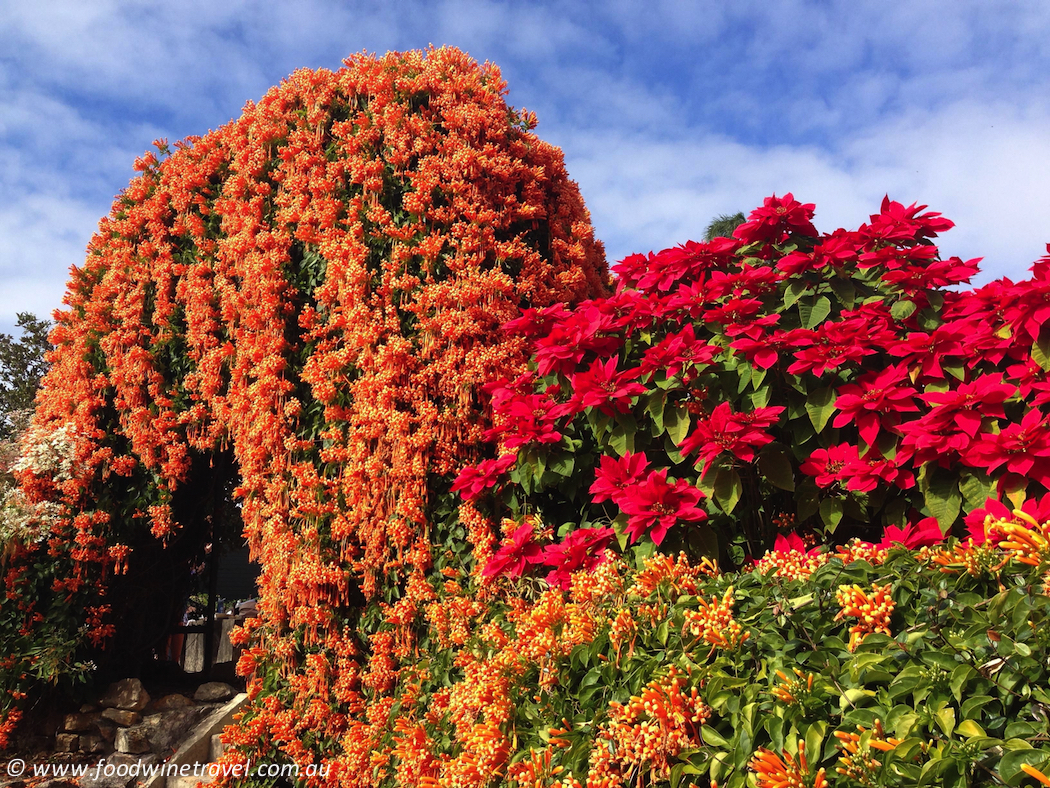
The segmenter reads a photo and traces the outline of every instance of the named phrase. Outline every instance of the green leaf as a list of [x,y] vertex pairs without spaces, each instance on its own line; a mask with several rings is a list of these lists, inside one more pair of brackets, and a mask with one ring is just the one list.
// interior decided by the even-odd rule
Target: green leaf
[[687,435],[688,435],[691,423],[690,416],[684,409],[675,406],[665,409],[664,414],[664,421],[666,432],[676,446],[680,445]]
[[820,506],[819,510],[821,518],[825,525],[829,533],[834,532],[840,521],[842,520],[844,508],[843,501],[837,498],[826,498],[820,502]]
[[939,468],[935,468],[933,474],[928,477],[928,487],[925,491],[926,506],[932,516],[937,519],[942,531],[946,532],[958,517],[962,504],[962,496],[960,492],[954,475]]
[[956,717],[954,707],[948,706],[939,711],[934,715],[936,723],[945,735],[950,737],[955,728]]
[[1018,786],[1030,779],[1021,769],[1021,765],[1028,765],[1044,771],[1050,758],[1050,751],[1033,749],[1027,742],[1023,742],[1023,746],[1009,747],[1013,743],[1019,743],[1023,740],[1013,739],[1005,744],[1011,750],[1003,755],[997,767],[1000,776],[1009,785]]
[[657,431],[655,434],[661,434],[664,430],[664,411],[667,397],[667,393],[658,389],[651,392],[648,401],[646,409],[651,417]]
[[811,392],[805,403],[806,410],[814,429],[818,434],[822,432],[836,409],[834,403],[837,397],[836,393],[832,387],[822,387]]
[[714,499],[721,509],[728,514],[732,512],[740,500],[743,492],[741,479],[736,470],[731,468],[720,468],[716,474],[714,484]]
[[1050,371],[1050,328],[1044,326],[1040,332],[1038,340],[1033,344],[1032,351],[1032,357],[1040,366],[1045,371]]
[[962,703],[961,709],[961,713],[964,718],[969,718],[974,717],[976,712],[990,702],[995,701],[994,697],[987,695],[977,695],[969,697],[966,701]]
[[758,459],[758,467],[763,476],[773,485],[780,489],[793,492],[795,488],[793,469],[787,450],[778,446],[770,446],[765,449]]
[[786,289],[784,299],[784,307],[788,308],[795,304],[809,289],[809,284],[804,281],[799,280],[795,280],[790,283]]
[[765,407],[769,402],[772,392],[772,388],[768,386],[763,386],[757,388],[750,396],[751,404],[753,408]]
[[564,477],[571,477],[575,466],[575,459],[573,455],[569,453],[565,453],[558,456],[548,467],[549,470],[558,475]]
[[627,423],[621,422],[617,422],[609,437],[608,444],[616,453],[622,457],[627,453],[634,451],[634,439],[636,430],[636,426],[632,421]]
[[913,314],[916,309],[916,305],[913,301],[907,300],[899,300],[891,306],[890,312],[892,317],[897,321],[901,321],[905,320]]
[[701,735],[704,743],[710,746],[725,748],[730,746],[730,742],[720,734],[711,726],[705,725],[701,727]]
[[982,508],[989,497],[993,497],[995,482],[986,475],[975,472],[966,472],[960,476],[959,487],[968,510]]
[[1008,474],[1005,478],[1004,491],[1013,508],[1021,508],[1026,499],[1026,488],[1029,480],[1016,474]]
[[820,296],[815,298],[811,297],[799,302],[798,307],[800,317],[803,327],[809,329],[813,329],[827,318],[833,309],[830,300],[825,296]]
[[970,719],[964,719],[956,728],[956,733],[967,738],[980,737],[985,737],[986,733],[982,727],[974,721]]
[[969,665],[960,665],[952,671],[949,683],[950,688],[957,702],[961,703],[962,695],[962,691],[970,680],[980,675]]
[[821,751],[821,747],[827,728],[827,722],[820,720],[810,725],[804,736],[807,754],[810,759],[815,762],[819,761],[819,755]]
[[941,785],[937,782],[930,782],[935,780],[949,767],[953,765],[953,761],[949,759],[935,757],[923,765],[920,776],[918,786],[935,785]]
[[799,522],[803,522],[814,515],[819,511],[819,490],[812,478],[806,478],[800,483],[796,497],[796,513]]
[[836,295],[842,307],[848,310],[853,308],[856,297],[856,289],[850,279],[836,276],[830,279],[829,284],[831,288]]

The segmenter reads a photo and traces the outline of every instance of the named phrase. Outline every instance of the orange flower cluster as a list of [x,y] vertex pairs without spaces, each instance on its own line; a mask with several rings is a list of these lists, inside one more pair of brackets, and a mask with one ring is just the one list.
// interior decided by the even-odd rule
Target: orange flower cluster
[[[29,498],[63,503],[69,513],[39,545],[70,562],[67,574],[97,610],[115,571],[135,566],[143,527],[164,542],[192,524],[179,521],[171,503],[204,460],[230,448],[237,467],[244,532],[261,566],[259,643],[283,676],[304,669],[308,652],[324,652],[331,668],[296,686],[290,704],[301,711],[336,690],[350,698],[341,671],[360,668],[349,656],[355,637],[344,621],[358,586],[368,600],[385,595],[400,633],[366,676],[368,692],[385,692],[397,670],[384,662],[410,652],[410,630],[431,598],[425,578],[432,568],[429,482],[481,457],[487,420],[481,384],[525,369],[523,342],[499,329],[524,304],[541,306],[601,295],[608,287],[607,266],[575,184],[568,179],[560,151],[530,134],[535,119],[507,108],[500,72],[452,48],[353,58],[340,71],[299,70],[233,123],[138,161],[139,175],[119,197],[91,244],[85,266],[75,269],[53,338],[57,345],[35,418],[43,431],[71,425],[74,475],[60,479],[26,470],[21,481]],[[118,479],[131,511],[118,502],[95,506]],[[97,620],[90,629],[97,640],[112,633],[112,624]],[[483,519],[470,535],[482,545],[489,536]],[[288,740],[313,736],[303,721]]]
[[684,750],[701,746],[700,729],[711,717],[712,711],[699,697],[695,687],[687,694],[683,691],[684,682],[672,666],[666,676],[649,682],[640,696],[633,696],[627,704],[611,703],[609,722],[602,725],[591,754],[591,760],[586,782],[587,788],[610,788],[628,784],[635,779],[641,784],[643,773],[648,772],[650,783],[669,778],[671,759]]
[[866,786],[876,785],[875,770],[881,766],[881,762],[874,758],[871,749],[887,752],[893,749],[901,742],[898,738],[886,737],[881,721],[876,719],[870,732],[862,726],[857,725],[857,733],[836,731],[834,735],[842,742],[838,745],[840,751],[839,764],[835,771]]
[[731,585],[720,599],[714,597],[709,601],[700,598],[698,610],[685,610],[684,615],[686,628],[695,636],[699,636],[714,648],[722,648],[728,650],[734,650],[750,637],[750,632],[744,631],[732,615],[734,589]]
[[755,568],[760,572],[765,574],[775,570],[775,575],[790,580],[805,580],[828,561],[830,554],[826,553],[820,553],[811,555],[799,550],[792,550],[784,552],[769,551],[755,563]]
[[569,775],[563,776],[564,767],[557,765],[552,765],[552,752],[549,748],[539,752],[534,750],[530,753],[530,757],[515,764],[508,769],[507,776],[509,782],[521,788],[582,788],[579,782]]
[[1007,556],[1027,565],[1038,566],[1050,561],[1050,522],[1040,524],[1037,520],[1022,510],[1018,509],[1013,512],[1016,519],[985,522],[986,532],[990,532],[998,547],[1006,552]]
[[676,558],[666,554],[655,554],[644,561],[643,569],[635,575],[634,584],[627,590],[630,595],[646,597],[666,582],[668,590],[674,598],[682,594],[695,594],[698,587],[698,579],[702,576],[713,576],[718,574],[717,565],[710,559],[705,557],[695,566],[690,563],[685,553],[681,552]]
[[805,742],[799,739],[798,748],[798,760],[785,750],[781,757],[762,747],[752,757],[748,767],[757,774],[757,788],[827,788],[826,771],[823,767],[814,775],[810,774],[805,752]]
[[891,584],[880,586],[875,584],[870,595],[857,585],[840,587],[835,596],[841,609],[836,616],[836,621],[848,616],[858,619],[858,623],[849,629],[850,635],[848,651],[855,651],[867,634],[876,633],[891,635],[889,624],[895,605],[891,595]]
[[836,548],[838,557],[846,564],[856,561],[865,561],[874,566],[880,565],[885,561],[887,550],[862,541],[854,537],[846,545],[841,545]]
[[1003,564],[1001,554],[994,550],[989,543],[976,544],[971,541],[961,542],[950,548],[942,547],[932,550],[930,556],[930,561],[938,566],[940,572],[948,574],[955,574],[961,571],[975,577],[987,574],[994,574]]
[[794,671],[796,678],[789,678],[783,671],[777,670],[776,674],[781,681],[771,692],[776,699],[789,706],[799,704],[813,691],[814,674],[810,673],[804,675],[800,669],[796,667]]

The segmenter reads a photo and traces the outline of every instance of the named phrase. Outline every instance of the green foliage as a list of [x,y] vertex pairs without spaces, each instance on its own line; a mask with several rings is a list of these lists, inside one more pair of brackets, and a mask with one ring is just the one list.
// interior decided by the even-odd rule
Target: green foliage
[[709,241],[719,237],[732,237],[733,232],[737,227],[745,222],[746,218],[742,212],[738,212],[734,214],[721,214],[717,216],[710,221],[705,229],[704,236],[704,241]]
[[10,439],[18,429],[17,413],[29,410],[32,406],[40,380],[47,369],[45,354],[51,347],[48,338],[51,323],[27,312],[19,312],[17,316],[17,325],[21,330],[21,336],[17,340],[9,334],[0,334],[0,439]]
[[[727,788],[754,786],[754,755],[762,749],[795,754],[804,741],[811,777],[822,767],[829,786],[979,786],[1027,784],[1022,764],[1040,767],[1050,761],[1050,669],[1045,658],[1050,643],[1050,598],[1044,592],[1042,570],[994,555],[998,567],[974,565],[976,574],[940,570],[968,551],[994,550],[950,543],[936,553],[896,548],[870,562],[834,556],[806,578],[790,570],[791,559],[780,556],[781,568],[720,574],[657,554],[632,572],[622,563],[599,571],[600,581],[580,576],[569,595],[549,590],[536,598],[520,580],[515,592],[533,600],[531,606],[496,600],[474,613],[470,637],[457,646],[428,637],[396,709],[407,718],[425,718],[424,730],[449,758],[460,752],[449,734],[467,684],[496,670],[506,678],[514,742],[508,776],[538,754],[553,753],[549,768],[585,784],[601,747],[621,756],[632,724],[653,726],[651,758],[621,769],[616,783],[680,786],[715,784]],[[859,620],[843,614],[839,589],[887,586],[894,605],[887,634],[867,632],[852,645],[849,630]],[[709,712],[701,727],[679,718],[658,727],[660,699],[650,691],[678,675],[685,698],[695,689]],[[726,598],[734,624],[711,633],[694,623]],[[648,712],[625,724],[620,708],[649,698]],[[694,743],[684,750],[667,744],[671,731],[688,732]],[[440,605],[451,610],[453,598],[485,598],[469,588],[444,598]],[[667,773],[655,766],[661,746],[666,748]],[[535,628],[536,619],[554,622],[548,636]],[[494,630],[512,638],[508,646],[492,638]],[[740,637],[718,641],[738,625]],[[538,640],[549,650],[536,658]],[[394,748],[398,733],[385,737]]]

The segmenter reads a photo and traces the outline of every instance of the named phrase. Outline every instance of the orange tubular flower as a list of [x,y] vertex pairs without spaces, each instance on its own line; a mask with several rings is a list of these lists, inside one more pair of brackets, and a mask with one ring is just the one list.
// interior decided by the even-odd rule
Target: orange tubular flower
[[876,719],[873,728],[869,733],[863,726],[857,726],[857,733],[837,731],[833,734],[840,740],[839,748],[840,752],[839,765],[835,771],[864,785],[874,785],[876,780],[875,770],[881,766],[881,762],[874,758],[871,753],[872,749],[887,752],[892,750],[901,742],[898,738],[886,737],[881,721]]
[[714,648],[722,648],[728,650],[734,650],[750,637],[750,632],[744,631],[732,614],[734,589],[731,585],[720,600],[713,596],[710,602],[700,598],[700,607],[697,611],[688,610],[684,612],[685,626],[694,635],[700,637]]
[[1050,560],[1050,522],[1040,524],[1030,515],[1022,510],[1018,509],[1013,512],[1016,520],[1012,521],[1002,520],[985,524],[986,532],[991,532],[998,547],[1021,563],[1033,566],[1038,566]]
[[776,673],[781,683],[770,691],[777,700],[788,705],[800,704],[807,695],[812,692],[814,680],[814,674],[810,673],[804,675],[800,669],[793,668],[797,678],[791,680],[783,671],[777,670]]
[[781,757],[764,748],[757,749],[748,767],[758,775],[757,782],[758,788],[827,788],[826,772],[823,767],[814,775],[810,774],[805,752],[805,742],[800,740],[798,746],[798,761],[785,750]]
[[1050,786],[1050,778],[1041,771],[1026,763],[1021,765],[1021,770],[1045,786]]
[[[90,243],[86,264],[75,270],[53,336],[56,346],[34,419],[39,431],[68,434],[70,461],[61,474],[25,470],[21,485],[32,502],[59,504],[68,514],[45,544],[64,565],[60,575],[79,615],[92,608],[86,635],[99,645],[114,640],[123,605],[143,603],[124,594],[177,534],[205,540],[206,522],[179,522],[191,511],[172,502],[201,499],[213,476],[218,496],[231,489],[253,557],[261,564],[259,615],[240,668],[286,678],[289,691],[272,704],[271,682],[254,683],[253,719],[262,720],[258,747],[298,748],[319,730],[348,747],[335,766],[352,776],[390,768],[371,756],[381,724],[364,721],[394,689],[423,615],[454,644],[473,633],[471,600],[438,608],[427,579],[434,570],[431,482],[483,457],[489,417],[481,385],[501,376],[515,377],[528,366],[524,343],[500,329],[525,304],[575,303],[607,292],[610,282],[602,248],[560,151],[531,134],[532,117],[508,107],[500,71],[450,47],[373,57],[355,54],[339,71],[301,69],[221,129],[147,156]],[[369,642],[372,656],[352,654],[361,641],[339,612],[373,603],[385,589],[397,589],[384,618],[395,632]],[[494,525],[485,513],[464,505],[462,521],[482,567],[496,547]],[[579,612],[571,622],[575,639],[588,638],[590,618]],[[339,709],[319,724],[316,694]],[[530,648],[541,654],[549,645],[540,630]],[[96,510],[108,498],[120,502],[115,512]]]
[[891,584],[881,586],[874,586],[870,596],[858,586],[840,586],[836,596],[842,610],[836,615],[836,621],[847,616],[859,619],[858,623],[849,629],[850,635],[848,646],[849,651],[855,651],[866,635],[877,632],[890,636],[889,621],[895,607],[891,594]]

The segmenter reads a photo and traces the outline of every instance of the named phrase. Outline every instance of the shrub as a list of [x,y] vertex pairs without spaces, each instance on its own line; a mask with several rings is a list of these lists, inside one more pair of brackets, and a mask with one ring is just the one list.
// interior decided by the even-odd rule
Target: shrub
[[[924,533],[961,529],[963,507],[976,510],[990,497],[1020,502],[1050,489],[1050,431],[1045,422],[1048,397],[1050,256],[1035,264],[1033,280],[1016,284],[1004,279],[971,292],[944,289],[970,280],[978,261],[942,260],[930,239],[953,225],[938,214],[888,201],[860,229],[819,236],[811,222],[814,209],[787,196],[771,198],[728,238],[623,259],[615,295],[569,307],[529,309],[507,327],[531,341],[535,371],[490,385],[495,426],[489,433],[497,460],[470,467],[460,475],[456,488],[487,514],[517,520],[533,512],[570,539],[576,528],[593,528],[590,547],[573,546],[574,561],[586,563],[604,549],[600,528],[614,527],[619,543],[712,555],[737,566],[762,553],[780,531],[797,528],[842,542],[853,536],[872,538],[889,525],[901,529],[909,546]],[[543,560],[526,562],[567,583],[569,567],[549,548]]]

